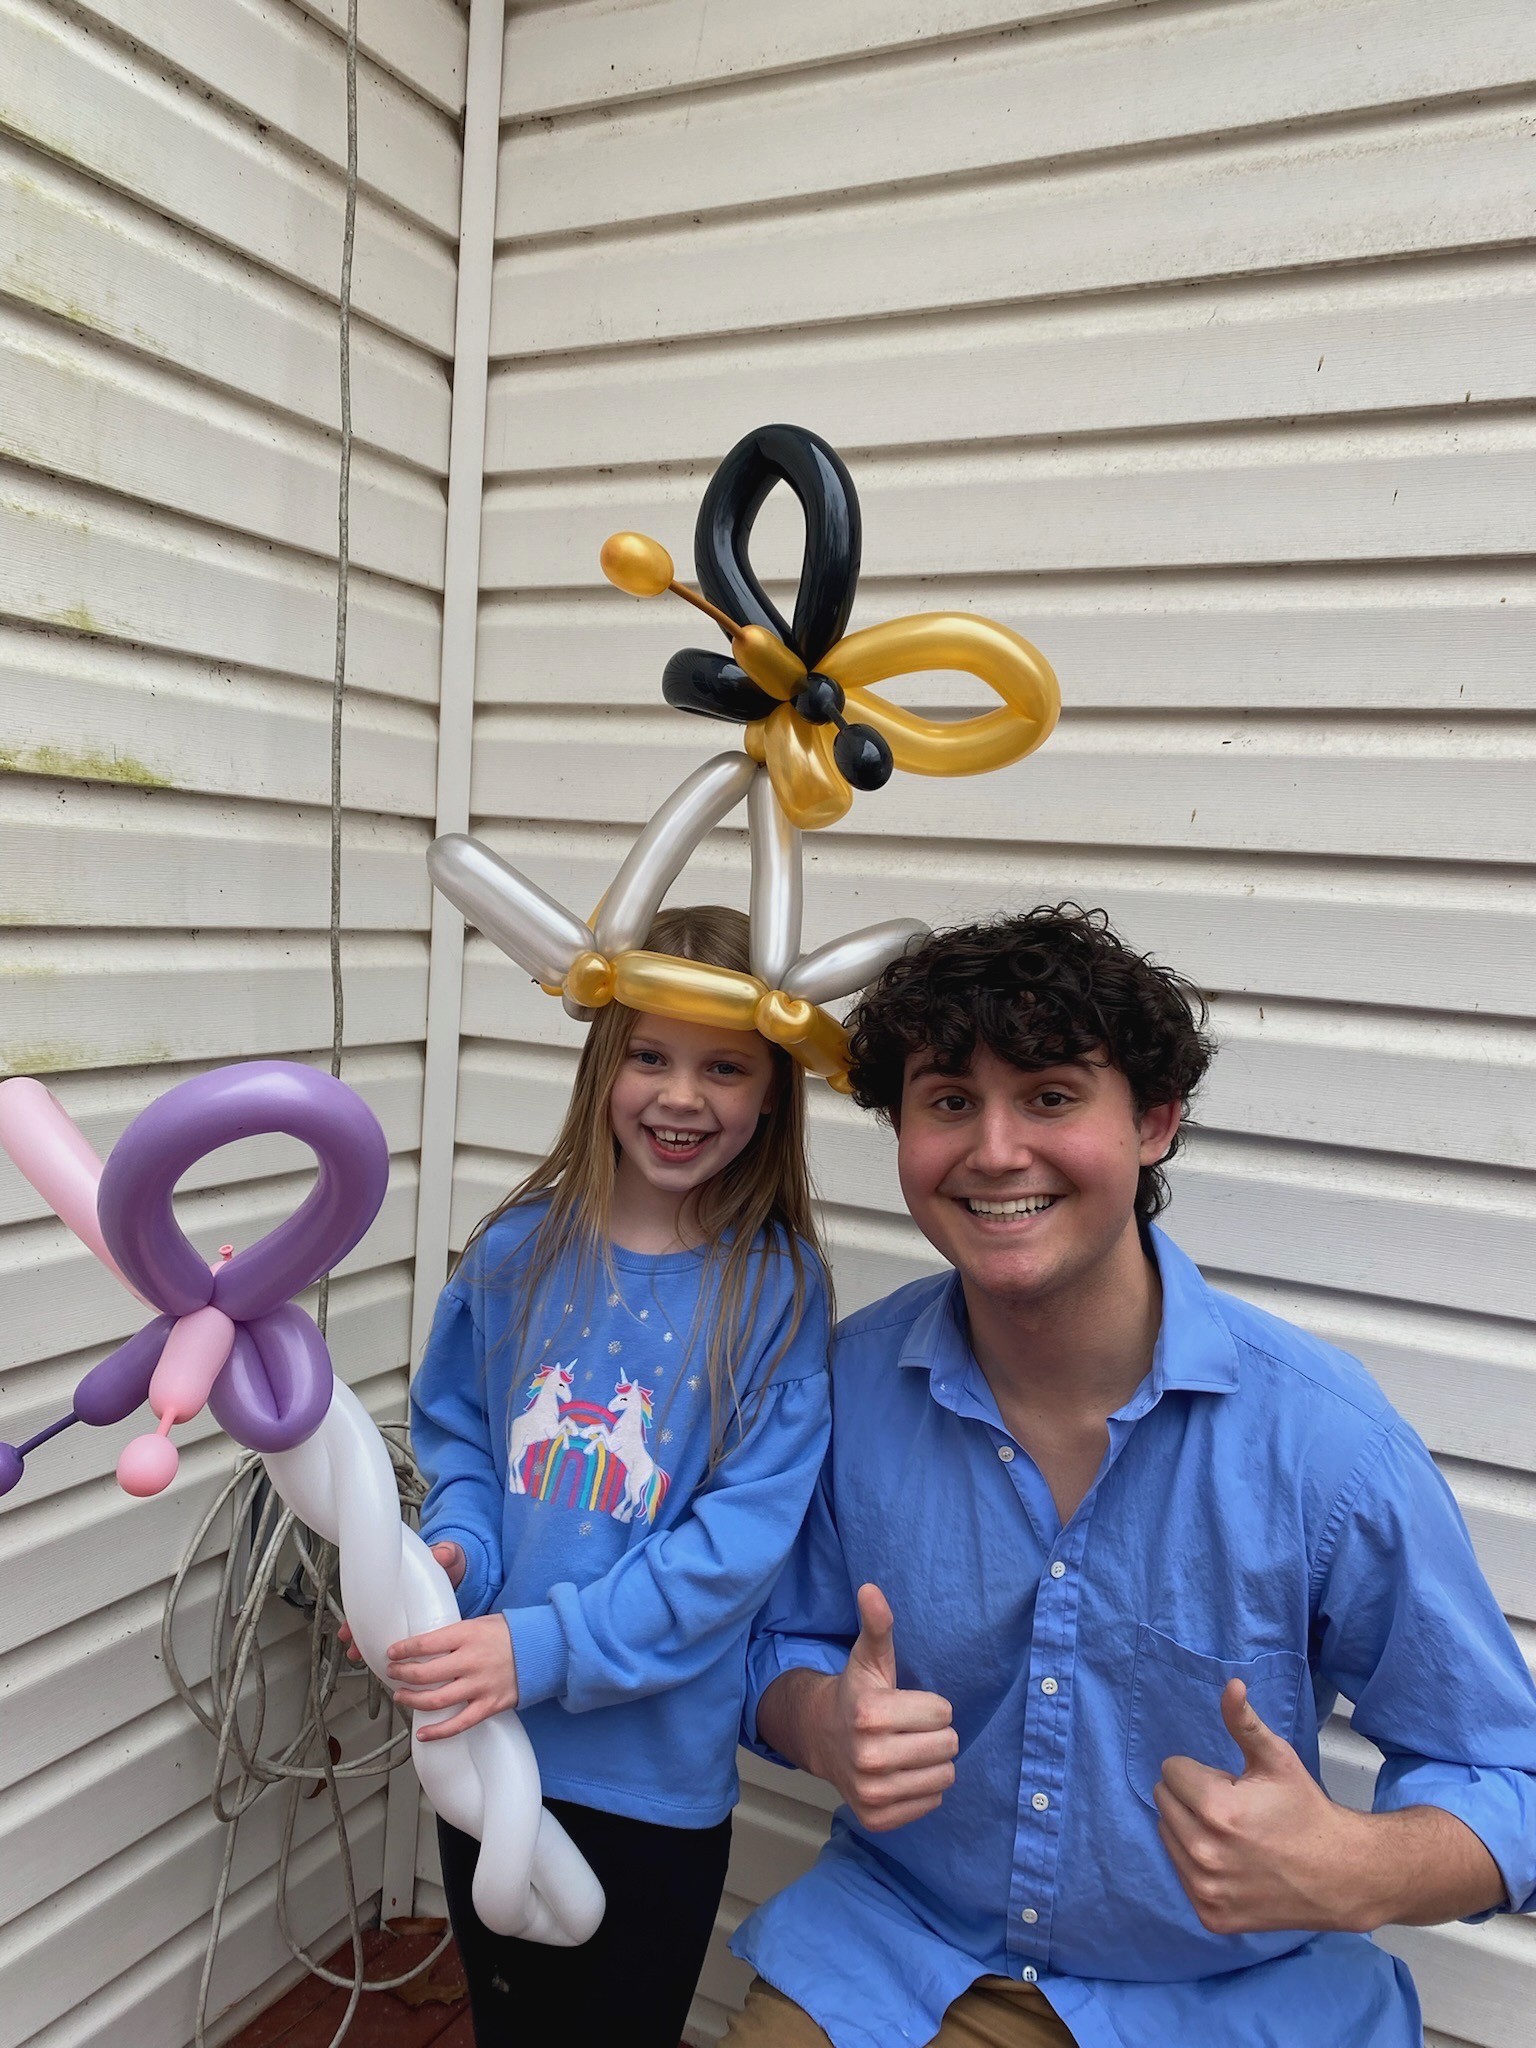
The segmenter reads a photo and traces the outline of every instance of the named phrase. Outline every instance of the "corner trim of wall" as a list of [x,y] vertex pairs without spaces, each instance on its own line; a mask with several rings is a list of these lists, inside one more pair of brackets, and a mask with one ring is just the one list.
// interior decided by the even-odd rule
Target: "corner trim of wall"
[[[436,808],[436,832],[468,830],[475,688],[484,453],[506,0],[472,0],[468,41],[441,650]],[[460,914],[434,891],[431,920],[417,1223],[410,1341],[412,1369],[421,1354],[447,1267],[454,1164],[464,931]],[[413,1908],[420,1799],[414,1772],[401,1768],[390,1780],[384,1850],[382,1918],[409,1915]]]

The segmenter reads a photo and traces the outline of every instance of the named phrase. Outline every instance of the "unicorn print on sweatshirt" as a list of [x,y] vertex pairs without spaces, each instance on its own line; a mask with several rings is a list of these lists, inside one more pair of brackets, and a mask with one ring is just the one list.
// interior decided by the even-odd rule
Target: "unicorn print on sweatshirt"
[[[653,1415],[653,1390],[622,1374],[607,1407],[589,1401],[565,1400],[559,1410],[557,1427],[524,1439],[510,1489],[556,1505],[608,1514],[620,1523],[653,1522],[669,1487],[669,1475],[654,1462],[646,1439]],[[572,1375],[562,1367],[563,1393],[569,1393]]]
[[531,1491],[526,1482],[526,1469],[532,1457],[565,1435],[567,1428],[560,1411],[561,1400],[569,1395],[574,1384],[573,1373],[576,1360],[564,1365],[552,1362],[536,1371],[532,1376],[525,1412],[512,1423],[508,1453],[508,1482],[511,1493],[520,1494]]

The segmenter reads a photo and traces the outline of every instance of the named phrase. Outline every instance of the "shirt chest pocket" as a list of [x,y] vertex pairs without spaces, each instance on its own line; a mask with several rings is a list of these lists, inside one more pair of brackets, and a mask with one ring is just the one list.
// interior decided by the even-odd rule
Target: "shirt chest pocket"
[[1139,1628],[1128,1723],[1126,1769],[1133,1792],[1150,1808],[1165,1759],[1178,1754],[1237,1775],[1243,1768],[1242,1756],[1223,1724],[1219,1705],[1225,1685],[1234,1678],[1244,1681],[1250,1702],[1265,1724],[1289,1743],[1295,1740],[1302,1687],[1308,1673],[1304,1656],[1284,1649],[1248,1659],[1215,1657],[1195,1652],[1146,1624]]

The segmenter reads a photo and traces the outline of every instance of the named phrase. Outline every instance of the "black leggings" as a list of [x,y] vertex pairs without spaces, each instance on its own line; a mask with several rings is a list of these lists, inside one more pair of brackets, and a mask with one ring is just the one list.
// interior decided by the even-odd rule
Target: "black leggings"
[[578,1948],[551,1947],[491,1933],[472,1907],[471,1887],[479,1844],[439,1819],[437,1829],[449,1916],[465,1968],[477,2048],[618,2048],[678,2048],[724,1887],[731,1835],[731,1819],[701,1830],[672,1828],[553,1799],[545,1802],[591,1865],[606,1893],[607,1911],[594,1937]]

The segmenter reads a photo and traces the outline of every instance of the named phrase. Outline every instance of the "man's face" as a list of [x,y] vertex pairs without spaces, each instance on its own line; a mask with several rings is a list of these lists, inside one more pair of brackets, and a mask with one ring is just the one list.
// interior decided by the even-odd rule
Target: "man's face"
[[1093,1057],[1038,1071],[1023,1071],[981,1046],[962,1076],[940,1075],[926,1052],[913,1055],[907,1063],[898,1129],[898,1170],[907,1207],[926,1236],[974,1290],[1021,1304],[1043,1300],[1088,1279],[1134,1229],[1134,1205],[1140,1169],[1161,1159],[1177,1128],[1181,1105],[1175,1102],[1137,1114],[1126,1078],[1119,1070]]

